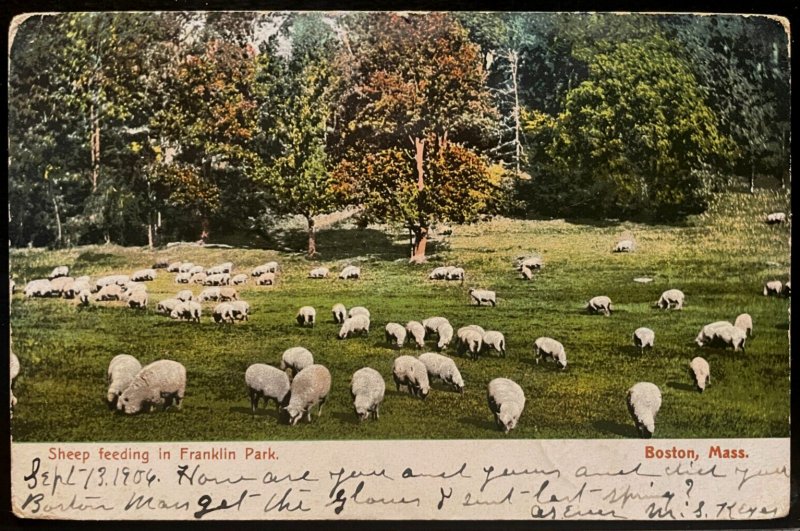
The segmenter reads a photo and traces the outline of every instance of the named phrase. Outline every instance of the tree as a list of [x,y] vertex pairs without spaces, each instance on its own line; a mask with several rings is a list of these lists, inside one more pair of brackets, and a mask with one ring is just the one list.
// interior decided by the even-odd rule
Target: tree
[[478,154],[488,148],[496,112],[485,84],[486,77],[478,47],[469,41],[466,31],[448,14],[435,13],[426,15],[370,14],[347,21],[349,38],[340,57],[347,87],[341,91],[340,116],[335,120],[332,151],[341,161],[336,173],[340,180],[339,189],[364,206],[364,217],[368,220],[399,220],[413,233],[412,261],[424,261],[429,228],[434,221],[470,221],[478,214],[477,206],[487,204],[458,189],[457,184],[480,195],[490,188],[488,162]]

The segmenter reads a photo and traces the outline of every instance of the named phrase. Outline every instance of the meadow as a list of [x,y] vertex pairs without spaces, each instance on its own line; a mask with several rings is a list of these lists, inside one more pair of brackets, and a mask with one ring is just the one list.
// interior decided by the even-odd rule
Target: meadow
[[[497,218],[477,224],[453,227],[452,235],[434,234],[424,266],[407,263],[408,237],[385,227],[358,228],[345,219],[318,232],[319,259],[308,260],[299,252],[239,248],[225,249],[185,246],[159,250],[92,245],[65,250],[11,249],[9,269],[18,286],[10,307],[14,350],[22,369],[13,386],[18,403],[13,412],[12,433],[15,441],[125,441],[536,438],[632,438],[638,436],[625,405],[626,390],[637,381],[651,381],[661,388],[663,403],[656,420],[655,438],[780,437],[789,436],[789,378],[788,299],[762,296],[763,281],[789,278],[789,226],[763,224],[764,214],[789,208],[788,194],[765,190],[753,195],[733,193],[716,196],[708,212],[679,226]],[[239,289],[240,297],[252,304],[250,321],[217,326],[209,315],[214,303],[206,303],[201,323],[178,322],[154,313],[155,303],[185,288],[164,271],[148,287],[151,303],[146,311],[128,309],[121,303],[96,303],[84,309],[65,299],[24,299],[21,288],[30,279],[46,276],[55,265],[68,265],[73,275],[129,274],[160,259],[189,261],[206,266],[230,260],[241,273],[265,261],[277,260],[282,267],[275,287],[256,287],[251,282]],[[452,344],[445,353],[455,358],[467,385],[462,396],[437,383],[424,402],[396,390],[390,374],[395,356],[421,353],[411,346],[394,350],[383,339],[384,324],[422,319],[436,315],[446,316],[455,328],[471,323],[506,334],[508,357],[485,355],[476,360],[456,355]],[[243,375],[252,362],[278,364],[282,351],[293,346],[306,346],[332,373],[334,387],[321,416],[293,427],[279,423],[274,404],[252,416]],[[120,353],[134,354],[143,364],[162,358],[176,359],[187,367],[187,394],[182,408],[131,416],[109,411],[105,403],[108,360]],[[506,435],[496,428],[487,405],[486,386],[491,379],[503,376],[517,381],[528,399],[517,429]],[[385,375],[387,390],[379,421],[357,421],[348,388],[351,373],[367,365]],[[716,320],[732,320],[743,311],[752,314],[755,329],[745,352],[698,347],[693,340],[702,326]],[[336,303],[367,306],[373,316],[369,337],[339,340],[329,309]],[[550,336],[564,343],[569,364],[566,370],[534,361],[532,343],[538,336]],[[307,271],[320,264],[336,272],[349,263],[362,266],[362,280],[307,279]],[[688,362],[699,354],[711,363],[711,384],[703,394],[696,391],[689,375]],[[517,256],[539,253],[546,264],[531,282],[522,280],[513,265]],[[687,296],[683,311],[663,311],[653,307],[660,294],[668,288],[680,288]],[[426,280],[431,268],[447,264],[465,267],[466,283]],[[586,314],[584,304],[594,295],[609,295],[616,310],[610,317]],[[467,292],[471,286],[497,291],[498,307],[472,307]],[[631,333],[642,325],[655,330],[655,348],[642,353],[632,345]],[[298,307],[314,305],[320,322],[312,328],[299,328],[294,319]],[[638,248],[631,254],[612,254],[611,249],[621,235],[634,235]],[[302,250],[302,234],[289,234],[287,245]],[[653,277],[652,283],[635,283],[634,277]],[[427,341],[426,350],[435,350],[435,340]]]

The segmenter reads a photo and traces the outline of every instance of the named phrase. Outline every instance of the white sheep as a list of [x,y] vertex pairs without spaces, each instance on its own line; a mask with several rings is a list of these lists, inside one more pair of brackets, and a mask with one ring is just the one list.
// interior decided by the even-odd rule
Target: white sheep
[[483,347],[489,350],[496,350],[502,357],[506,357],[506,343],[504,335],[498,331],[486,331],[483,335]]
[[187,272],[191,275],[193,276],[202,274],[206,274],[205,269],[203,266],[197,265],[193,265]]
[[100,301],[112,301],[121,300],[123,294],[122,290],[120,286],[116,284],[110,284],[103,287],[99,290],[95,296],[95,300]]
[[456,351],[459,355],[468,352],[470,357],[477,358],[482,348],[483,340],[483,334],[474,328],[472,327],[462,327],[457,332],[456,336],[458,341]]
[[407,333],[405,328],[401,325],[397,323],[387,323],[385,326],[385,338],[388,343],[392,344],[398,348],[401,348],[405,342]]
[[296,425],[305,413],[308,422],[311,422],[311,410],[314,405],[319,405],[318,416],[321,416],[322,408],[330,392],[331,384],[331,375],[327,368],[321,365],[316,364],[307,367],[299,372],[292,381],[289,402],[285,409],[288,416],[290,425]]
[[449,268],[446,266],[440,266],[442,267],[437,267],[430,273],[428,278],[431,280],[443,280],[447,278],[447,273]]
[[177,293],[177,294],[175,298],[180,301],[185,302],[194,300],[194,296],[192,291],[190,290],[182,290]]
[[654,345],[655,334],[653,330],[645,327],[638,327],[633,333],[632,337],[634,346],[638,347],[643,354],[644,347],[652,349]]
[[463,285],[465,278],[465,269],[458,267],[452,267],[447,271],[446,278],[448,280],[460,280]]
[[336,324],[342,324],[346,317],[347,311],[345,306],[341,303],[337,303],[332,307],[332,311],[333,319]]
[[649,382],[638,382],[629,389],[627,393],[627,406],[641,438],[650,438],[654,434],[655,426],[655,418],[660,408],[662,400],[659,388],[655,385]]
[[450,323],[445,320],[439,324],[436,330],[438,337],[437,347],[440,351],[446,349],[449,345],[453,338],[454,332],[453,328]]
[[178,261],[177,262],[173,262],[169,264],[167,268],[167,272],[174,273],[179,273],[182,262]]
[[9,385],[10,393],[10,407],[13,408],[17,404],[17,400],[13,393],[12,387],[14,379],[16,378],[20,371],[20,366],[18,357],[11,351],[9,354],[9,367],[10,387]]
[[207,272],[202,284],[208,286],[222,286],[229,285],[231,280],[229,274],[225,273],[209,274]]
[[426,368],[428,374],[429,380],[436,378],[449,385],[456,391],[463,394],[465,386],[464,381],[453,359],[437,353],[430,352],[421,354],[418,358]]
[[753,323],[752,318],[748,313],[744,313],[737,316],[734,323],[734,326],[741,329],[745,331],[748,336],[752,336],[753,328]]
[[235,320],[242,320],[246,321],[249,320],[250,306],[248,302],[240,300],[237,300],[230,303],[232,308],[232,314]]
[[65,277],[69,275],[69,266],[58,266],[53,269],[48,278],[52,280],[59,277]]
[[267,273],[275,273],[278,269],[278,265],[276,261],[271,261],[258,266],[251,271],[251,276],[256,277],[262,276]]
[[245,382],[248,389],[251,405],[252,413],[254,416],[260,399],[263,399],[265,408],[269,400],[274,400],[278,408],[287,405],[285,400],[289,397],[290,389],[290,382],[286,373],[276,368],[265,364],[257,363],[249,366],[245,373]]
[[766,296],[774,295],[777,296],[782,294],[783,288],[783,283],[778,280],[773,280],[765,283],[763,290],[763,295]]
[[127,295],[127,303],[130,308],[141,309],[146,309],[148,302],[148,295],[146,291],[137,290]]
[[424,348],[425,329],[423,325],[416,321],[410,321],[406,324],[405,328],[408,334],[413,338],[415,346],[418,348]]
[[538,337],[534,343],[534,351],[536,358],[536,362],[538,365],[540,359],[553,359],[563,371],[567,365],[567,358],[563,344],[556,340],[548,337]]
[[425,319],[421,322],[425,329],[426,337],[430,333],[436,333],[437,329],[443,322],[447,322],[449,325],[449,322],[446,318],[437,316]]
[[329,274],[329,269],[325,267],[317,267],[319,268],[312,269],[309,273],[308,277],[313,279],[317,279],[326,278]]
[[349,265],[344,268],[340,273],[339,278],[342,279],[360,279],[361,271],[360,267]]
[[787,281],[784,285],[784,287],[783,292],[786,297],[790,297],[791,295],[791,285],[789,280],[787,280]]
[[26,298],[39,297],[49,297],[54,291],[50,280],[46,279],[36,279],[27,283],[24,290],[24,295]]
[[520,270],[521,276],[522,274],[523,279],[528,280],[532,280],[533,278],[533,270],[523,265]]
[[231,287],[221,287],[219,291],[219,300],[223,302],[233,301],[238,300],[238,293],[236,289]]
[[393,378],[396,385],[396,390],[399,391],[401,386],[405,386],[411,395],[425,399],[430,391],[430,385],[426,366],[418,359],[407,355],[397,357],[394,361],[393,368]]
[[216,287],[210,287],[202,290],[198,297],[199,302],[204,302],[215,301],[219,300],[220,294],[220,288]]
[[191,262],[184,262],[180,264],[178,271],[180,273],[189,273],[195,266],[195,264]]
[[369,367],[365,367],[358,370],[352,375],[350,386],[355,412],[361,422],[371,417],[376,420],[379,419],[379,410],[384,398],[385,392],[385,382],[379,372]]
[[348,317],[352,317],[356,315],[364,315],[368,318],[372,317],[368,309],[362,306],[356,306],[351,308],[348,312]]
[[248,276],[245,274],[238,274],[234,276],[233,276],[231,280],[231,284],[234,285],[241,285],[246,284],[248,280]]
[[156,313],[166,315],[170,315],[177,305],[183,302],[189,302],[173,298],[170,298],[159,301],[156,308]]
[[107,372],[107,381],[108,385],[107,396],[108,407],[115,410],[119,397],[130,384],[142,368],[141,363],[133,356],[126,354],[121,354],[116,356],[110,361]]
[[612,303],[609,297],[605,296],[596,296],[589,300],[585,308],[591,313],[602,313],[606,316],[608,316],[612,313],[613,309]]
[[202,311],[201,305],[194,301],[179,302],[179,301],[171,311],[170,316],[172,319],[176,319],[200,322]]
[[122,286],[123,291],[127,293],[131,293],[135,291],[147,291],[147,285],[142,282],[131,281],[126,283],[126,284]]
[[525,403],[525,396],[521,387],[515,381],[505,378],[495,378],[488,384],[487,393],[487,399],[490,410],[494,416],[497,426],[506,433],[515,428],[524,409]]
[[233,308],[231,304],[226,302],[221,302],[214,307],[212,315],[215,322],[218,323],[222,323],[227,322],[232,323],[234,320],[233,312]]
[[88,290],[82,290],[78,295],[79,304],[82,306],[86,306],[90,304],[91,298],[91,292]]
[[657,303],[657,306],[662,309],[666,309],[673,308],[680,311],[683,307],[684,301],[684,293],[677,289],[670,289],[663,292]]
[[65,290],[69,289],[69,288],[74,282],[74,278],[66,276],[64,277],[58,277],[50,281],[51,285],[51,296],[61,296]]
[[187,273],[178,273],[175,278],[175,282],[179,284],[186,284],[190,283],[191,279],[191,275]]
[[189,283],[201,285],[205,285],[207,278],[207,274],[204,272],[198,272],[196,273],[188,273],[190,276]]
[[539,270],[543,268],[543,261],[541,257],[537,256],[532,256],[528,257],[518,257],[517,270],[521,272],[525,269],[527,269],[530,271]]
[[158,360],[142,368],[120,396],[117,402],[117,409],[127,414],[135,414],[141,411],[149,411],[153,406],[160,405],[165,409],[174,402],[179,410],[185,393],[186,381],[186,369],[181,363],[171,360]]
[[767,215],[765,221],[768,224],[778,224],[786,222],[786,214],[783,212],[775,212]]
[[368,337],[370,322],[369,317],[362,314],[358,314],[347,318],[343,323],[337,336],[340,339],[344,339],[357,333],[360,333]]
[[157,259],[150,268],[155,269],[166,269],[169,265],[170,264],[168,260],[164,259]]
[[296,318],[298,324],[302,326],[307,325],[313,327],[315,323],[316,317],[316,312],[314,308],[310,306],[302,306],[298,311]]
[[629,239],[624,239],[617,242],[612,252],[620,253],[623,252],[633,252],[635,248],[635,244],[633,240]]
[[480,290],[473,288],[469,289],[469,294],[474,301],[480,306],[484,303],[491,304],[493,307],[496,306],[496,294],[494,291],[486,290]]
[[730,322],[724,321],[720,321],[704,326],[694,341],[701,347],[707,345],[714,346],[733,347],[735,352],[740,349],[744,350],[747,335],[744,329],[733,326]]
[[275,274],[270,272],[266,272],[268,273],[264,273],[256,278],[256,285],[263,286],[267,285],[271,286],[274,285],[275,279]]
[[230,262],[226,262],[209,268],[205,271],[208,275],[229,274],[233,268],[233,264]]
[[281,357],[280,369],[284,371],[290,370],[294,376],[295,375],[305,368],[314,364],[313,354],[307,349],[303,347],[293,347],[284,351]]
[[703,357],[694,357],[690,363],[690,375],[694,381],[698,391],[702,393],[710,382],[710,368],[708,363]]
[[151,281],[155,280],[157,274],[154,269],[144,269],[133,272],[131,276],[131,280],[138,282]]

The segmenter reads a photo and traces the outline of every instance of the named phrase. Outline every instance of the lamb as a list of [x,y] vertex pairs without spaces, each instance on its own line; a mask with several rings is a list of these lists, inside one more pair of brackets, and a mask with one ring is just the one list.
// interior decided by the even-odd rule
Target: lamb
[[52,271],[48,277],[49,281],[59,277],[64,277],[68,276],[69,272],[69,266],[56,266]]
[[266,273],[273,273],[277,272],[278,266],[277,262],[271,261],[258,266],[251,271],[251,276],[256,277],[261,276]]
[[249,366],[245,373],[245,382],[248,389],[251,405],[252,414],[255,415],[259,400],[263,399],[265,408],[270,399],[275,401],[278,408],[287,405],[290,391],[290,382],[288,376],[282,371],[276,368],[265,364],[257,363]]
[[222,287],[219,291],[219,301],[233,301],[238,299],[238,294],[235,288],[229,287]]
[[310,306],[302,306],[298,311],[296,318],[297,323],[302,326],[307,325],[313,327],[315,323],[316,317],[316,312],[314,308]]
[[416,321],[411,321],[407,323],[405,328],[407,332],[414,340],[415,346],[418,348],[423,348],[424,346],[425,329],[423,325]]
[[612,303],[609,297],[605,296],[596,296],[589,300],[587,304],[586,309],[591,313],[603,313],[606,317],[610,316],[610,315],[613,310]]
[[233,285],[242,285],[247,283],[248,279],[247,275],[245,274],[238,274],[233,277],[232,276],[231,283]]
[[567,358],[563,344],[556,340],[548,337],[538,337],[534,343],[534,349],[537,366],[540,359],[552,358],[563,371],[567,367]]
[[359,279],[360,277],[361,271],[360,267],[350,265],[347,266],[340,272],[339,279]]
[[525,396],[521,387],[515,382],[506,378],[495,378],[488,384],[487,393],[487,399],[490,410],[494,416],[497,426],[506,433],[515,428],[524,409],[525,403]]
[[752,336],[753,326],[752,318],[748,313],[744,313],[737,316],[734,323],[734,326],[741,329],[745,331],[747,336]]
[[117,402],[117,409],[127,414],[135,414],[141,411],[149,411],[154,405],[163,405],[164,410],[174,402],[179,410],[185,393],[186,379],[186,368],[181,364],[172,360],[158,360],[142,368],[120,396]]
[[399,391],[401,386],[405,386],[411,395],[425,399],[430,391],[430,385],[426,366],[418,359],[407,355],[397,357],[394,361],[393,368],[393,378],[396,385],[396,390]]
[[668,309],[673,308],[677,310],[682,310],[684,302],[684,293],[677,289],[670,289],[663,292],[657,303],[657,306],[662,309]]
[[341,324],[345,321],[347,311],[345,305],[338,303],[332,307],[332,311],[333,319],[336,324]]
[[191,269],[195,266],[195,264],[190,262],[183,262],[179,267],[178,272],[181,273],[189,273]]
[[301,370],[314,364],[313,355],[309,350],[303,347],[293,347],[284,351],[281,358],[280,367],[282,371],[290,370],[293,375],[297,375]]
[[472,288],[469,290],[469,294],[474,301],[480,306],[485,302],[490,303],[493,307],[496,306],[496,294],[494,291],[484,290],[480,290]]
[[384,398],[386,385],[382,377],[378,371],[368,367],[364,367],[356,371],[352,376],[350,386],[355,412],[360,421],[364,421],[371,417],[376,420],[379,418],[379,410]]
[[633,252],[635,248],[635,245],[632,239],[624,239],[617,242],[612,252],[618,253],[625,252]]
[[465,272],[463,268],[458,267],[450,268],[446,275],[446,280],[460,280],[462,285],[463,285],[465,278]]
[[226,302],[221,302],[215,306],[212,315],[215,323],[222,323],[226,322],[233,323],[234,319],[233,312],[233,308],[231,304]]
[[720,321],[705,326],[698,335],[695,341],[701,347],[707,344],[714,346],[733,347],[734,351],[745,350],[745,344],[747,335],[744,329],[736,327],[725,321]]
[[312,269],[309,273],[308,277],[314,279],[328,278],[327,277],[329,273],[329,269],[325,267],[317,267],[319,268]]
[[185,302],[178,302],[170,314],[171,319],[175,319],[186,320],[198,322],[200,321],[202,310],[201,306],[197,302],[191,301]]
[[661,392],[657,386],[649,382],[638,382],[629,389],[627,393],[627,403],[628,409],[639,433],[640,437],[645,438],[651,438],[654,433],[655,426],[654,422],[661,405]]
[[331,375],[327,368],[321,365],[315,364],[300,371],[291,383],[290,398],[285,410],[289,417],[289,425],[295,425],[305,413],[308,422],[311,422],[311,410],[315,404],[319,404],[318,416],[321,416],[322,408],[328,396],[331,386]]
[[483,340],[483,335],[473,328],[463,327],[458,330],[457,335],[458,342],[456,351],[458,354],[469,353],[470,357],[477,358],[477,357],[482,348]]
[[369,317],[363,314],[359,314],[347,318],[342,325],[337,337],[340,339],[344,339],[357,333],[361,333],[365,336],[368,336],[370,323]]
[[167,268],[167,272],[174,273],[178,273],[180,272],[180,268],[182,264],[179,260],[178,262],[173,262],[169,264]]
[[198,272],[196,273],[188,273],[190,276],[189,282],[193,284],[204,285],[207,279],[206,273],[202,272]]
[[270,272],[261,275],[256,278],[256,285],[262,286],[265,285],[274,285],[275,279],[275,274]]
[[232,314],[234,319],[248,321],[249,317],[250,306],[248,302],[239,300],[237,300],[230,303],[232,308]]
[[179,284],[186,284],[190,283],[192,276],[187,273],[179,273],[175,278],[175,282]]
[[506,350],[505,348],[506,344],[504,336],[500,331],[487,331],[483,336],[483,347],[489,350],[496,350],[502,357],[506,357]]
[[449,322],[445,317],[431,317],[423,320],[421,323],[425,329],[426,336],[430,333],[436,333],[440,325],[445,322],[449,324]]
[[639,347],[642,354],[645,347],[653,348],[655,335],[653,330],[645,327],[641,327],[636,329],[633,333],[633,340],[634,346]]
[[406,338],[406,329],[401,325],[397,323],[388,323],[385,327],[385,337],[387,342],[394,344],[397,348],[401,348],[405,342]]
[[148,302],[148,295],[146,291],[138,290],[130,294],[127,298],[127,303],[130,308],[139,309],[146,309]]
[[783,288],[783,283],[778,280],[773,280],[765,283],[763,290],[763,295],[766,296],[774,295],[777,296],[781,295]]
[[233,264],[230,262],[224,262],[224,263],[209,268],[205,271],[209,275],[224,274],[229,274],[233,268]]
[[447,348],[452,340],[454,332],[452,327],[449,322],[445,321],[441,322],[439,326],[436,330],[438,337],[437,347],[439,350],[443,350]]
[[173,298],[169,298],[160,301],[157,305],[156,309],[156,313],[166,315],[170,315],[173,310],[177,307],[177,305],[183,302],[189,302]]
[[131,276],[131,280],[138,282],[151,281],[155,280],[157,274],[156,273],[155,269],[142,269],[144,270],[135,271]]
[[175,298],[180,301],[184,302],[188,301],[192,301],[194,298],[194,296],[191,290],[183,290],[178,292]]
[[109,301],[120,300],[122,297],[122,291],[121,287],[115,284],[109,284],[100,289],[95,296],[95,300],[102,301]]
[[694,381],[698,391],[702,393],[706,387],[710,382],[710,368],[708,363],[703,357],[694,357],[690,363],[690,375]]
[[780,224],[786,222],[786,214],[783,212],[775,212],[767,215],[765,221],[768,224]]
[[436,378],[449,385],[456,391],[463,394],[465,386],[463,379],[453,359],[437,353],[430,352],[422,354],[418,358],[426,368],[428,374],[429,380]]
[[368,318],[372,317],[368,309],[362,306],[355,306],[350,309],[348,313],[348,317],[352,317],[356,315],[364,315]]
[[220,288],[216,287],[209,287],[211,288],[206,288],[201,291],[197,299],[201,302],[217,301],[220,297]]
[[126,354],[121,354],[116,356],[110,361],[107,372],[107,381],[108,385],[107,396],[108,405],[111,410],[116,409],[117,403],[120,396],[123,392],[130,384],[142,368],[141,363],[133,356]]
[[27,283],[24,292],[25,298],[38,297],[49,297],[53,291],[53,288],[50,280],[46,279],[36,279]]

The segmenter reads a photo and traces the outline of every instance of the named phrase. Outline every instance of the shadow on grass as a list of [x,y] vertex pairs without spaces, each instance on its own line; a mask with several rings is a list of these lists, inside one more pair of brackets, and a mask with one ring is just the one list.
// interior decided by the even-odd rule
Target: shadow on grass
[[91,251],[87,251],[80,254],[76,259],[72,268],[75,270],[79,270],[83,266],[96,266],[104,268],[119,267],[125,267],[127,258],[110,253],[95,252]]
[[352,412],[336,412],[331,415],[341,422],[351,425],[357,425],[361,423],[359,419],[355,414],[356,413]]
[[254,416],[250,407],[233,406],[229,408],[229,412],[239,415],[245,415],[249,417],[271,418],[272,419],[279,420],[279,411],[271,404],[266,408],[259,406],[256,411]]
[[495,422],[490,420],[482,419],[471,417],[463,417],[458,420],[462,424],[472,426],[482,430],[489,430],[500,431]]
[[671,381],[666,384],[669,387],[677,390],[691,392],[697,392],[696,387],[693,385],[682,382]]
[[[775,329],[780,330],[789,330],[790,326],[789,327],[789,323],[784,323],[776,325],[775,324]],[[748,340],[749,339],[752,338],[754,335],[753,336],[749,336]]]
[[609,421],[597,421],[593,423],[593,427],[597,430],[606,433],[617,435],[628,438],[638,438],[638,433],[634,425],[625,425]]

